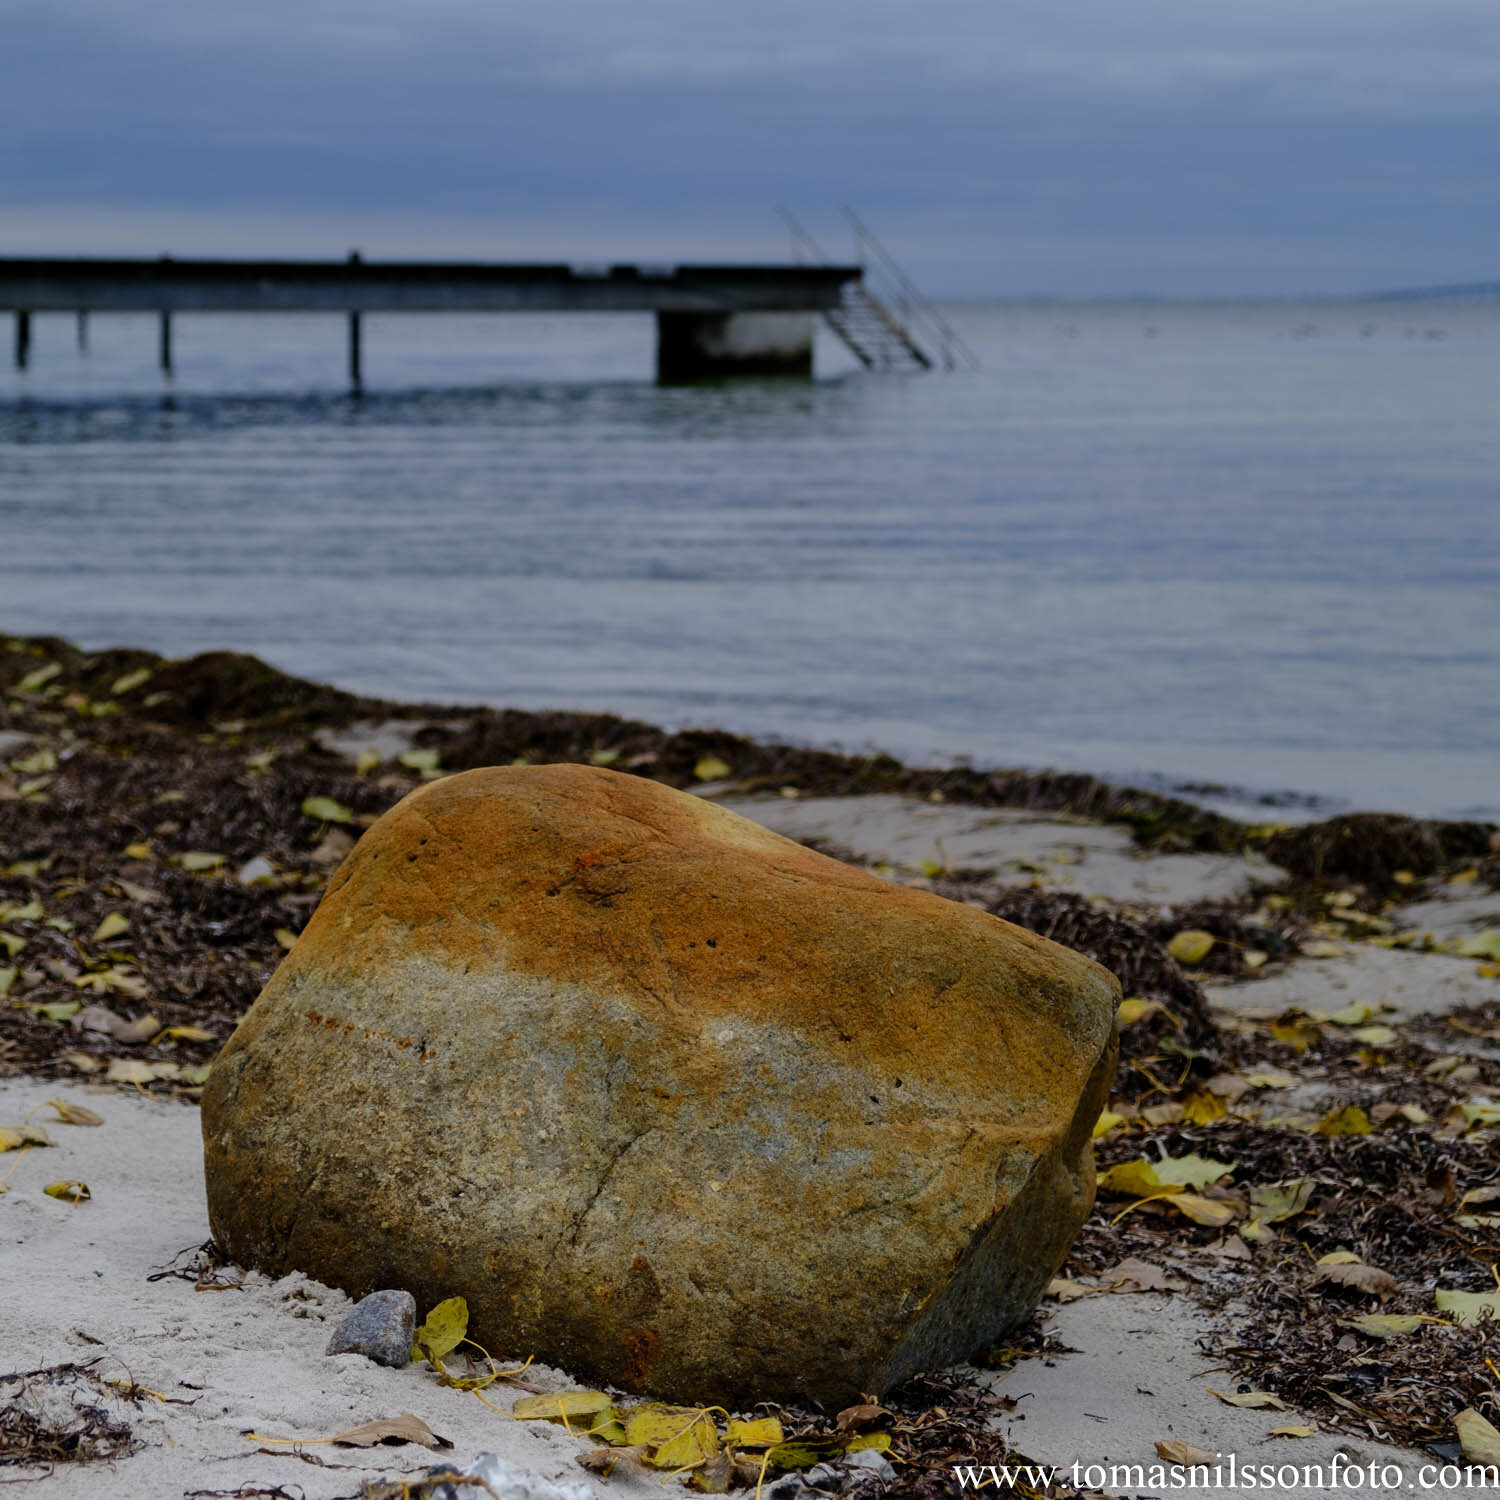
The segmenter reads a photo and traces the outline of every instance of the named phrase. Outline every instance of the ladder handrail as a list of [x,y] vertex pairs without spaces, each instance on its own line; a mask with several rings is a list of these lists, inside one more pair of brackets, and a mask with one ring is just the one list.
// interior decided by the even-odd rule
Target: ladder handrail
[[978,358],[931,302],[926,299],[905,271],[881,242],[846,203],[839,208],[854,229],[858,241],[867,244],[876,254],[886,274],[890,275],[913,305],[938,331],[940,343],[946,352],[949,344],[960,352],[971,369],[979,369]]
[[819,243],[791,212],[785,205],[778,205],[777,211],[787,224],[792,235],[795,248],[799,242],[809,248],[820,264],[831,264],[830,258]]

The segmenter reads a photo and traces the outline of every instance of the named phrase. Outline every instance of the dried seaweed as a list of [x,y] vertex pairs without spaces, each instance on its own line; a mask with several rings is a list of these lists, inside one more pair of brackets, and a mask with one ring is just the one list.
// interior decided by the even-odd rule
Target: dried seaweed
[[69,1363],[0,1375],[0,1467],[42,1468],[49,1473],[57,1465],[118,1459],[138,1446],[129,1424],[110,1414],[103,1403],[116,1404],[123,1398],[96,1373],[92,1363]]

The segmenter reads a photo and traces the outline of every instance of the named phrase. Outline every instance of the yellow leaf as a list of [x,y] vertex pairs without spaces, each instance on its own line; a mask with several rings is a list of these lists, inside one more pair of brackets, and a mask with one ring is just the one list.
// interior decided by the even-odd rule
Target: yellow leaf
[[152,669],[144,667],[123,675],[114,680],[109,689],[110,696],[117,697],[127,694],[146,683],[152,675]]
[[131,925],[129,919],[119,912],[109,914],[102,919],[94,931],[93,938],[94,943],[103,943],[128,931]]
[[1454,1418],[1455,1430],[1460,1440],[1464,1457],[1474,1463],[1484,1466],[1500,1465],[1500,1432],[1476,1410],[1468,1407]]
[[151,1064],[140,1060],[115,1058],[109,1064],[105,1076],[110,1081],[141,1086],[163,1078],[176,1076],[175,1068],[170,1072],[164,1072],[163,1068],[172,1068],[170,1064]]
[[1316,1126],[1316,1133],[1327,1138],[1331,1138],[1349,1135],[1363,1135],[1373,1133],[1374,1127],[1364,1110],[1355,1104],[1332,1109]]
[[1092,1137],[1098,1140],[1125,1122],[1126,1116],[1105,1109],[1100,1115],[1093,1128]]
[[1455,949],[1458,956],[1500,961],[1500,929],[1489,928],[1459,941]]
[[1099,1177],[1099,1190],[1121,1196],[1143,1197],[1164,1193],[1176,1194],[1190,1188],[1206,1187],[1233,1170],[1234,1163],[1220,1162],[1195,1155],[1167,1159],[1153,1162],[1144,1157],[1112,1167]]
[[201,1027],[190,1025],[182,1025],[164,1028],[151,1039],[154,1045],[166,1040],[209,1042],[216,1040],[213,1033]]
[[1346,1027],[1359,1027],[1372,1019],[1378,1012],[1378,1007],[1358,1002],[1352,1002],[1339,1010],[1326,1013],[1319,1012],[1312,1018],[1321,1023],[1328,1023]]
[[36,691],[58,676],[62,670],[60,664],[53,662],[37,669],[21,679],[12,691],[19,693],[27,693]]
[[785,1441],[782,1425],[777,1417],[765,1417],[751,1420],[731,1419],[727,1422],[726,1444],[735,1447],[771,1447]]
[[1207,1198],[1197,1194],[1184,1192],[1171,1195],[1163,1200],[1171,1207],[1179,1211],[1196,1223],[1217,1227],[1222,1227],[1232,1222],[1237,1212],[1236,1204]]
[[145,860],[152,857],[152,849],[148,843],[140,842],[135,842],[126,846],[123,852],[126,857],[135,860]]
[[223,864],[224,856],[218,853],[193,851],[182,853],[173,857],[173,863],[190,872],[205,872],[215,869]]
[[1319,1266],[1362,1264],[1361,1257],[1352,1251],[1344,1250],[1338,1250],[1326,1254],[1318,1258],[1315,1263]]
[[33,921],[41,919],[44,915],[44,908],[40,902],[34,899],[24,904],[0,904],[0,921]]
[[608,766],[619,760],[622,752],[618,747],[601,747],[593,750],[590,755],[590,763],[596,766]]
[[1198,929],[1187,929],[1176,934],[1166,945],[1168,951],[1179,963],[1190,966],[1199,964],[1208,956],[1216,941],[1212,934]]
[[1190,1124],[1203,1125],[1226,1116],[1228,1112],[1227,1106],[1221,1098],[1205,1089],[1197,1089],[1184,1102],[1184,1117]]
[[1473,883],[1477,880],[1479,872],[1477,867],[1469,867],[1452,875],[1449,879],[1449,884],[1457,885]]
[[1380,1025],[1372,1025],[1359,1028],[1352,1033],[1354,1039],[1371,1046],[1387,1046],[1397,1042],[1397,1034],[1390,1026]]
[[399,753],[396,759],[403,766],[417,771],[425,776],[437,773],[440,767],[440,757],[438,751],[431,749],[414,749]]
[[1281,1436],[1296,1438],[1309,1438],[1315,1436],[1317,1429],[1310,1425],[1299,1425],[1276,1426],[1268,1430],[1267,1437]]
[[651,1467],[673,1471],[695,1466],[719,1451],[718,1431],[711,1412],[705,1409],[658,1406],[653,1404],[639,1408],[625,1417],[626,1441],[632,1446],[645,1446],[649,1451],[642,1456]]
[[49,1196],[76,1204],[91,1199],[91,1193],[86,1183],[74,1180],[72,1181],[58,1181],[46,1185],[42,1191]]
[[244,763],[247,769],[259,772],[269,771],[276,757],[276,751],[272,749],[266,749],[246,756]]
[[574,1419],[593,1418],[602,1413],[613,1411],[613,1399],[603,1392],[588,1390],[573,1390],[557,1393],[524,1397],[518,1400],[512,1408],[512,1415],[521,1420],[548,1420],[565,1424]]
[[54,1109],[63,1123],[76,1126],[99,1126],[103,1124],[103,1118],[89,1108],[65,1100],[49,1099],[44,1102]]
[[1300,956],[1317,959],[1331,959],[1343,957],[1346,951],[1342,945],[1334,942],[1318,940],[1303,944],[1300,949]]
[[1241,1408],[1252,1409],[1268,1408],[1282,1410],[1287,1410],[1286,1403],[1279,1397],[1272,1393],[1263,1391],[1252,1391],[1241,1393],[1226,1393],[1207,1386],[1207,1392],[1227,1404]]
[[40,776],[56,771],[58,763],[55,752],[49,748],[44,748],[29,756],[10,761],[12,769],[25,776]]
[[1469,1100],[1458,1106],[1458,1111],[1467,1124],[1490,1124],[1500,1120],[1500,1106],[1485,1100]]
[[351,810],[330,797],[317,795],[305,798],[300,806],[303,815],[325,822],[344,824],[351,822],[353,817]]
[[1316,1184],[1313,1179],[1301,1178],[1281,1184],[1254,1187],[1250,1193],[1251,1202],[1256,1206],[1256,1218],[1266,1223],[1276,1223],[1295,1216],[1305,1209]]
[[356,776],[364,777],[379,767],[382,762],[382,758],[379,751],[373,748],[367,748],[359,752],[356,758],[354,768]]
[[447,1299],[436,1305],[416,1332],[414,1340],[413,1358],[427,1358],[434,1366],[465,1339],[469,1316],[466,1300],[461,1296]]
[[1263,966],[1269,960],[1269,954],[1263,950],[1246,948],[1242,952],[1241,957],[1247,968],[1254,970]]
[[709,782],[723,779],[732,775],[732,767],[720,758],[710,754],[705,754],[697,762],[694,768],[694,777],[701,782]]
[[1268,1029],[1274,1040],[1292,1047],[1299,1052],[1304,1051],[1313,1043],[1319,1040],[1321,1034],[1316,1025],[1300,1020],[1278,1020],[1268,1023]]
[[1442,1324],[1443,1320],[1424,1315],[1371,1313],[1359,1315],[1348,1320],[1348,1325],[1372,1337],[1383,1339],[1407,1334],[1428,1323]]
[[889,1452],[892,1445],[892,1438],[889,1432],[867,1432],[851,1438],[844,1449],[846,1455],[862,1451]]
[[1117,1012],[1120,1026],[1128,1026],[1134,1024],[1165,1008],[1160,1002],[1131,996],[1122,1001]]
[[297,934],[286,928],[276,928],[274,934],[275,938],[279,946],[286,951],[291,951],[297,940]]
[[4,998],[9,992],[13,985],[18,973],[17,966],[0,967],[0,998]]
[[0,1151],[15,1150],[30,1146],[50,1147],[55,1145],[45,1130],[33,1125],[23,1124],[19,1126],[0,1126]]
[[18,935],[7,932],[0,931],[0,947],[4,948],[8,956],[15,957],[27,946],[27,940]]
[[1399,1289],[1399,1284],[1391,1274],[1374,1266],[1360,1262],[1340,1264],[1320,1264],[1314,1281],[1350,1288],[1357,1291],[1383,1298],[1395,1294]]
[[1500,1291],[1481,1293],[1458,1291],[1440,1290],[1435,1293],[1435,1305],[1439,1311],[1447,1313],[1451,1322],[1462,1325],[1476,1323],[1487,1318],[1500,1324]]

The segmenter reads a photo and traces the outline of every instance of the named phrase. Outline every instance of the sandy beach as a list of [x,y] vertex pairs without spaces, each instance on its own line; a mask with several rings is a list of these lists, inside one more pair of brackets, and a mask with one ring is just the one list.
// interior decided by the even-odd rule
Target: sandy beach
[[[1156,1445],[1178,1443],[1249,1466],[1390,1465],[1381,1493],[1430,1494],[1445,1462],[1461,1461],[1454,1417],[1492,1406],[1493,1324],[1463,1324],[1442,1293],[1492,1291],[1500,1076],[1500,899],[1485,827],[1372,824],[1354,852],[1340,834],[1240,830],[1214,815],[1077,780],[988,781],[992,805],[977,805],[973,773],[924,773],[864,767],[807,752],[755,749],[763,765],[749,776],[741,741],[645,744],[641,726],[394,709],[265,676],[206,706],[191,699],[182,670],[138,656],[104,661],[26,642],[0,663],[9,695],[0,745],[0,931],[11,934],[0,1045],[0,1125],[41,1127],[49,1140],[0,1155],[5,1276],[0,1285],[0,1407],[66,1428],[78,1403],[103,1412],[119,1452],[96,1462],[8,1463],[50,1496],[300,1495],[321,1500],[499,1453],[540,1500],[577,1485],[602,1495],[680,1488],[680,1476],[586,1472],[587,1438],[509,1413],[516,1398],[577,1387],[573,1374],[536,1365],[477,1394],[444,1387],[425,1365],[396,1370],[323,1350],[349,1299],[298,1274],[277,1281],[217,1263],[208,1242],[196,1100],[204,1067],[298,930],[362,824],[424,778],[514,753],[627,766],[671,778],[797,840],[1074,941],[1123,977],[1121,1072],[1098,1136],[1101,1197],[1050,1295],[1028,1327],[955,1377],[990,1400],[972,1426],[972,1452],[1061,1467],[1056,1493],[1156,1493],[1150,1485],[1109,1484],[1109,1466],[1166,1464]],[[1226,1164],[1197,1215],[1109,1188],[1110,1168],[1196,1152]],[[890,1493],[950,1493],[963,1444],[940,1456],[917,1440],[919,1402],[892,1415]],[[359,1449],[319,1441],[369,1421],[411,1412],[453,1446]],[[306,815],[301,804],[321,794],[349,812],[347,822]],[[1275,863],[1312,847],[1324,862],[1318,877]],[[46,1194],[57,1182],[87,1183],[86,1202]],[[505,1368],[524,1365],[528,1350],[492,1350]],[[67,1123],[73,1106],[98,1115],[99,1125]],[[1321,1493],[1294,1475],[1279,1494]]]

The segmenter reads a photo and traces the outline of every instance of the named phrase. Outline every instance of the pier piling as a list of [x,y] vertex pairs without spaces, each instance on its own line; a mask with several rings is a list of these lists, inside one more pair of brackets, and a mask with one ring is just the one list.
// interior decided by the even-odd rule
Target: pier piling
[[160,325],[159,360],[161,370],[168,375],[172,375],[172,337],[171,314],[165,310],[159,313]]
[[25,370],[28,364],[31,336],[30,312],[26,310],[18,310],[15,315],[15,365],[18,370]]

